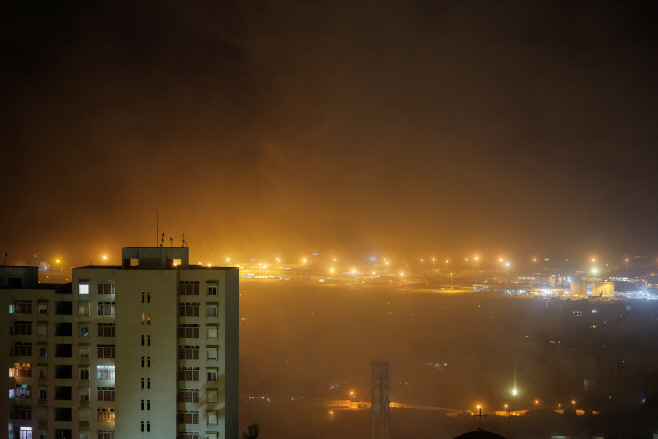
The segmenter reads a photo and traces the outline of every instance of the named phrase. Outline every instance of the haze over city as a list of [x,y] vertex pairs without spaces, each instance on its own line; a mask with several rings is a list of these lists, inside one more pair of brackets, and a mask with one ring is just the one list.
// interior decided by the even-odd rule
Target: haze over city
[[[71,365],[86,361],[95,339],[94,322],[115,337],[119,377],[141,356],[130,328],[149,331],[172,363],[152,361],[174,390],[190,393],[160,402],[178,410],[178,439],[216,438],[225,419],[232,436],[259,422],[263,437],[373,438],[374,360],[390,365],[391,437],[454,437],[481,425],[508,438],[647,437],[658,430],[658,361],[655,322],[658,317],[658,185],[656,181],[658,10],[653,3],[598,1],[564,2],[394,1],[258,2],[165,0],[160,2],[8,2],[0,13],[2,175],[5,188],[0,218],[1,298],[10,310],[6,335],[11,390],[31,383],[25,362],[55,362],[59,319],[67,318]],[[114,439],[115,416],[83,425],[73,409],[64,426],[45,423],[67,438],[80,430],[80,439]],[[213,383],[214,403],[233,402],[229,416],[214,409],[198,377],[211,365],[209,383],[230,382],[230,392]],[[140,410],[116,406],[116,427],[137,432]],[[114,344],[110,361],[91,352],[91,360],[115,372]],[[117,398],[137,403],[140,392],[117,390]],[[28,424],[15,423],[16,438],[27,439]],[[226,376],[214,368],[219,358],[233,368]],[[167,325],[171,339],[155,338],[159,324]],[[21,415],[24,401],[10,397],[9,405]],[[142,326],[128,315],[140,308]],[[233,342],[225,359],[221,345]]]
[[2,246],[12,264],[35,260],[30,254],[75,254],[81,262],[127,244],[156,245],[155,212],[160,211],[160,230],[180,244],[183,233],[197,255],[253,253],[295,259],[310,251],[363,256],[387,253],[464,256],[480,252],[496,255],[586,257],[592,252],[651,255],[657,250],[654,155],[656,132],[654,7],[650,4],[606,2],[509,2],[502,4],[479,2],[258,2],[168,2],[104,4],[10,2],[2,15],[3,149],[2,173],[7,190],[1,222]]

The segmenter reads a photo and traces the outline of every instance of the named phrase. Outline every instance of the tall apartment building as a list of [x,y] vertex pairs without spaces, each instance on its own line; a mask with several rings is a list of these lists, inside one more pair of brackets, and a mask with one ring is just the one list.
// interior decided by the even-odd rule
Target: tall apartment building
[[36,284],[36,267],[0,267],[0,294],[5,312],[9,311],[8,326],[0,337],[0,343],[7,353],[8,381],[1,380],[9,397],[2,405],[0,417],[6,417],[8,437],[14,439],[119,439],[150,438],[193,439],[238,437],[238,405],[239,293],[237,268],[189,266],[189,248],[123,248],[121,266],[90,266],[73,269],[72,284],[55,287]]

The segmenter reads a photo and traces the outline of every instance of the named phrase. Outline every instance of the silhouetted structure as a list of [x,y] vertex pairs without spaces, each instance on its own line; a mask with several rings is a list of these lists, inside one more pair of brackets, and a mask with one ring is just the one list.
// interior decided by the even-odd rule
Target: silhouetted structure
[[372,361],[372,403],[371,407],[372,419],[372,439],[389,439],[389,434],[390,410],[389,404],[390,400],[389,394],[390,388],[389,365],[388,361]]

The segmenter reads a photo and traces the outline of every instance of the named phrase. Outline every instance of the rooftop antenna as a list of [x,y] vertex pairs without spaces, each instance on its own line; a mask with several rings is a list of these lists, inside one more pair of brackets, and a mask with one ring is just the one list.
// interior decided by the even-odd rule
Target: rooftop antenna
[[4,265],[7,266],[7,258],[8,254],[6,252],[4,255],[5,260],[4,261]]
[[183,232],[182,247],[186,247],[186,245],[187,245],[184,237],[184,233]]
[[481,425],[482,419],[482,417],[486,417],[486,414],[483,415],[482,412],[482,408],[481,406],[477,406],[478,410],[478,414],[474,416],[479,417],[479,426],[478,430],[481,431],[482,431]]
[[170,237],[171,248],[172,246],[173,248],[173,237]]
[[156,211],[156,247],[158,246],[159,228],[159,213],[160,212]]
[[163,232],[161,236],[161,241],[160,245],[161,249],[163,247],[164,239],[165,234]]

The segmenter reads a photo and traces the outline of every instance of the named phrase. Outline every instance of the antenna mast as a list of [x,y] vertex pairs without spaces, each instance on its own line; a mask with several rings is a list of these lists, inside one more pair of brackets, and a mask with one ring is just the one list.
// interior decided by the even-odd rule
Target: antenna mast
[[160,212],[156,211],[156,247],[158,246],[159,230],[159,213]]

